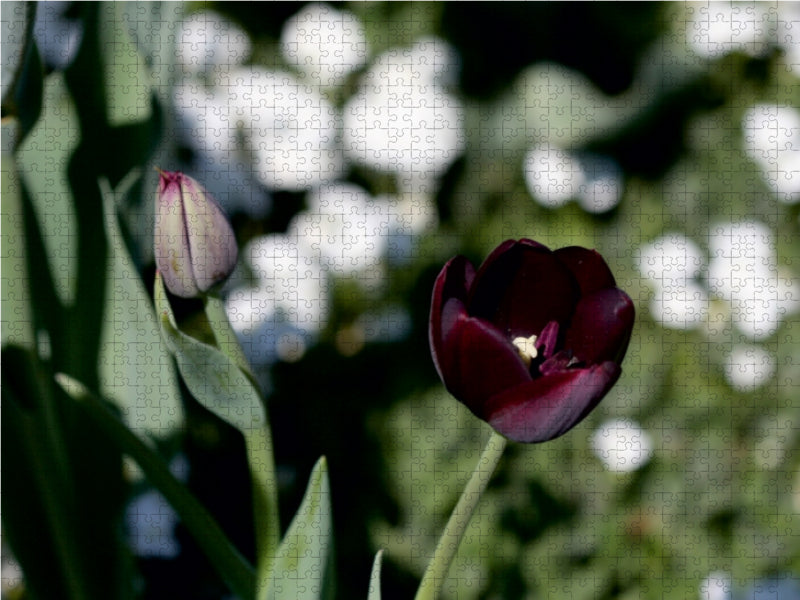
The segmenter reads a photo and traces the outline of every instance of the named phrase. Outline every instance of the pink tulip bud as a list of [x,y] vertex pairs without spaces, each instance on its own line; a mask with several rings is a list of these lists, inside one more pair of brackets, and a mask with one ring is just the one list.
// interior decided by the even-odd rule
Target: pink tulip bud
[[180,172],[164,172],[159,169],[160,176],[156,201],[155,240],[155,252],[156,264],[168,289],[177,296],[188,298],[200,295],[227,278],[235,267],[238,251],[235,236],[231,225],[221,208],[209,193],[194,179]]

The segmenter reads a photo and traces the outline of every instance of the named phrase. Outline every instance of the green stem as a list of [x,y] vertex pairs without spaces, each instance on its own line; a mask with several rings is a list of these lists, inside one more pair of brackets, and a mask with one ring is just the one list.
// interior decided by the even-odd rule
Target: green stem
[[219,349],[230,358],[249,379],[261,397],[265,418],[264,426],[255,430],[244,431],[249,465],[251,470],[254,517],[255,524],[258,562],[257,567],[257,577],[259,582],[267,581],[271,572],[272,564],[280,542],[279,514],[277,491],[277,481],[271,432],[266,403],[239,342],[227,316],[224,303],[217,295],[207,294],[204,298],[205,313]]
[[89,392],[78,382],[62,374],[57,374],[56,379],[66,392],[86,409],[87,414],[116,442],[121,450],[132,457],[140,466],[151,483],[161,492],[178,514],[182,522],[192,534],[196,541],[234,593],[242,599],[255,598],[255,580],[252,567],[232,544],[217,523],[204,507],[172,474],[162,459],[121,422],[102,400]]
[[271,436],[269,426],[246,431],[245,438],[248,461],[251,470],[254,522],[256,531],[257,565],[257,579],[260,590],[265,582],[269,581],[273,564],[280,542],[280,537],[276,474],[273,457]]
[[441,588],[471,517],[498,464],[507,443],[504,437],[493,431],[471,477],[449,519],[435,550],[433,557],[426,570],[414,600],[434,600]]
[[219,349],[225,354],[254,382],[249,363],[234,331],[228,319],[224,303],[220,297],[215,294],[208,293],[203,298],[205,313]]

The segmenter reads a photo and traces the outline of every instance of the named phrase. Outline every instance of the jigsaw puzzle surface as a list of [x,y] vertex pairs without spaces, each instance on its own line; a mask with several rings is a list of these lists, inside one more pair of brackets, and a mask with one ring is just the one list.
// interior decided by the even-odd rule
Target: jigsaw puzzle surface
[[[600,3],[2,3],[2,85],[3,595],[10,598],[413,598],[573,598],[698,598],[705,600],[800,599],[800,4],[768,2]],[[447,521],[469,504],[475,512],[457,536]],[[438,559],[447,563],[440,574],[425,574]]]

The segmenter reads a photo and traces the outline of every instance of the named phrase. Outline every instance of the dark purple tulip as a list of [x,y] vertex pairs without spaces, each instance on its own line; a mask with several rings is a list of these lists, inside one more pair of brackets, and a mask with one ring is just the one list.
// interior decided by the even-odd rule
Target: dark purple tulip
[[543,442],[564,434],[589,414],[619,378],[634,322],[633,301],[618,287],[604,259],[595,251],[575,246],[553,251],[535,241],[510,239],[496,248],[476,272],[469,260],[459,255],[448,262],[435,281],[430,318],[429,337],[434,364],[447,389],[474,413],[510,440],[522,442]]

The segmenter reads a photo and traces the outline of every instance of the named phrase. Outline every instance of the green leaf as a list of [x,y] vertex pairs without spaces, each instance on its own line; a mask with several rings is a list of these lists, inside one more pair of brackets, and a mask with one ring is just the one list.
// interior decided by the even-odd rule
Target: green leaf
[[[34,338],[30,283],[27,273],[27,250],[24,231],[25,227],[19,178],[14,158],[5,152],[0,163],[3,207],[0,217],[0,229],[4,233],[0,237],[0,274],[2,278],[0,285],[3,291],[2,310],[2,326],[0,330],[3,345],[12,342],[28,348],[34,348]],[[11,133],[9,129],[14,125],[3,125],[2,130],[5,145],[5,137]]]
[[282,541],[264,592],[260,597],[266,600],[322,599],[327,591],[326,581],[330,561],[332,557],[332,539],[333,535],[329,485],[326,460],[322,456],[315,466],[311,474],[306,492],[300,507]]
[[9,345],[2,349],[2,416],[0,420],[4,478],[15,483],[3,495],[3,533],[25,574],[27,590],[36,598],[87,598],[90,585],[87,581],[86,557],[80,552],[80,539],[75,512],[76,492],[69,471],[67,450],[65,446],[48,375],[32,349]]
[[[147,120],[150,116],[150,94],[153,83],[143,57],[138,51],[126,27],[126,19],[122,18],[126,3],[104,2],[101,10],[100,45],[104,49],[103,60],[106,88],[106,100],[108,108],[108,121],[112,127]],[[148,3],[139,6],[146,7]]]
[[168,347],[175,357],[180,373],[190,392],[199,403],[243,433],[252,480],[253,503],[258,559],[258,578],[264,578],[269,574],[279,539],[279,514],[276,481],[271,434],[267,421],[266,407],[256,386],[228,355],[183,333],[178,329],[168,301],[161,276],[157,272],[154,287],[155,308],[160,315],[161,330]]
[[3,51],[4,57],[2,91],[2,103],[3,115],[17,117],[19,124],[19,129],[16,135],[15,145],[21,144],[39,118],[43,100],[43,68],[33,36],[33,29],[37,7],[35,2],[8,2],[2,4],[2,20],[4,24],[3,39]]
[[100,394],[115,401],[123,413],[126,424],[134,431],[162,437],[171,434],[181,426],[183,418],[177,381],[170,356],[162,341],[156,317],[144,285],[126,248],[117,219],[117,206],[138,174],[133,172],[114,192],[106,180],[101,180],[100,185],[103,196],[106,234],[109,241],[103,326],[100,340],[99,357]]
[[241,431],[246,432],[255,428],[263,428],[265,424],[265,412],[258,392],[247,377],[230,358],[215,348],[199,341],[185,334],[178,329],[168,301],[161,277],[157,274],[154,290],[154,297],[156,309],[160,316],[161,330],[168,347],[175,357],[182,377],[192,395],[206,408]]
[[231,543],[208,511],[170,471],[163,459],[149,446],[123,424],[100,399],[91,394],[80,382],[64,374],[55,374],[55,379],[65,392],[85,409],[87,414],[116,443],[120,450],[132,457],[141,468],[149,480],[164,496],[178,514],[182,522],[191,533],[210,561],[233,591],[244,599],[253,598],[254,573],[252,568]]
[[51,267],[57,291],[62,304],[69,304],[75,296],[75,286],[78,268],[75,258],[78,252],[77,223],[67,176],[68,162],[79,141],[79,134],[76,110],[68,95],[62,73],[53,73],[45,80],[44,93],[44,109],[40,119],[25,140],[20,144],[16,156],[20,173],[26,184],[33,202],[36,217],[42,232],[43,241]]
[[376,555],[374,560],[371,574],[369,587],[368,600],[381,600],[380,579],[383,550],[380,550]]
[[8,110],[7,103],[12,99],[5,96],[14,88],[14,83],[22,69],[25,53],[26,44],[30,37],[30,30],[34,20],[30,18],[29,12],[36,9],[35,5],[26,7],[26,3],[18,0],[13,0],[2,3],[1,12],[3,52],[2,57],[2,73],[0,90],[2,94],[3,110],[4,115]]

